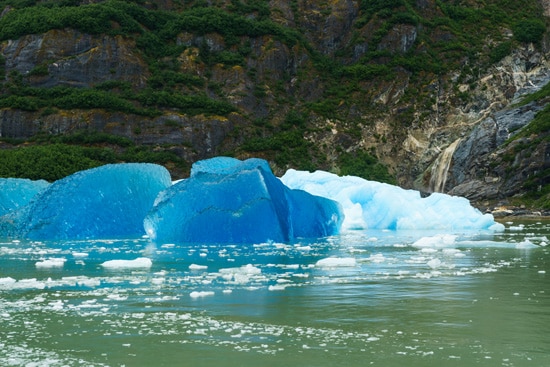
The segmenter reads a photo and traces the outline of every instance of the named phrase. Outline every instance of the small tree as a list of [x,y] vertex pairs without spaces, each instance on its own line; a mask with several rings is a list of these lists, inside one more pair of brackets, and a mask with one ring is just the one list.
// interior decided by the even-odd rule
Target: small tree
[[538,43],[541,41],[545,31],[546,31],[546,26],[541,20],[537,19],[529,19],[518,22],[513,29],[514,33],[514,37],[519,41],[528,43],[530,42],[534,43]]

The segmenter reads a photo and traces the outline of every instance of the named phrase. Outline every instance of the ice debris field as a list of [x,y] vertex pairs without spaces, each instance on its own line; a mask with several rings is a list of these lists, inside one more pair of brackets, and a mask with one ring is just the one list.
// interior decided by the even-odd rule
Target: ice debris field
[[435,193],[423,198],[419,192],[350,176],[341,177],[324,171],[309,172],[290,170],[281,178],[275,177],[265,160],[252,158],[244,161],[227,157],[217,157],[194,163],[189,178],[173,183],[168,171],[160,165],[141,163],[112,164],[76,173],[52,183],[22,179],[0,179],[0,237],[35,240],[72,240],[149,237],[155,243],[237,243],[291,242],[301,238],[320,238],[360,229],[414,230],[429,229],[451,230],[468,229],[486,229],[499,232],[505,228],[489,214],[483,214],[463,198]]
[[[195,163],[188,179],[174,182],[165,168],[151,164],[115,164],[79,172],[53,183],[0,178],[0,316],[0,366],[56,366],[179,365],[183,354],[194,366],[231,365],[227,356],[233,356],[236,365],[244,365],[241,358],[249,358],[249,365],[272,365],[274,355],[280,364],[336,365],[343,360],[360,367],[370,360],[379,365],[447,365],[450,359],[464,361],[460,366],[471,366],[471,358],[517,361],[515,351],[526,346],[538,352],[548,344],[546,339],[518,337],[525,343],[503,351],[509,336],[497,329],[482,339],[463,344],[462,332],[472,330],[471,335],[487,335],[486,319],[508,320],[510,308],[519,315],[532,315],[537,326],[543,309],[549,224],[507,224],[507,228],[472,207],[466,199],[440,194],[421,197],[421,193],[354,177],[343,177],[319,171],[313,173],[290,170],[282,177],[275,177],[265,160],[220,157]],[[532,365],[548,365],[546,356],[531,352]],[[487,293],[489,283],[506,293]],[[539,301],[536,311],[530,307]]]

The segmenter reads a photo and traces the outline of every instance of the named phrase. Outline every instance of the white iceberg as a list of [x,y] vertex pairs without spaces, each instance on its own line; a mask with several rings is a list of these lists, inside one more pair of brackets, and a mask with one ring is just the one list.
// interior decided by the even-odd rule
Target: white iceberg
[[280,180],[289,188],[298,189],[339,202],[343,207],[345,218],[342,226],[343,230],[360,229],[417,230],[426,229],[456,230],[461,229],[488,229],[501,231],[505,228],[502,224],[495,222],[492,214],[483,214],[471,205],[467,199],[439,193],[434,193],[427,197],[422,197],[418,191],[403,189],[397,186],[366,180],[358,177],[350,176],[341,177],[324,171],[317,171],[313,173],[290,169]]

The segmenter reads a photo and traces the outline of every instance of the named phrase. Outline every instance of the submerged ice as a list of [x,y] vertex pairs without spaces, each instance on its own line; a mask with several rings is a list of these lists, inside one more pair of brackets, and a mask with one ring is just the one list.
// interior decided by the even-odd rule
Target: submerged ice
[[289,241],[303,237],[322,237],[338,233],[343,217],[339,204],[332,200],[312,195],[303,191],[289,189],[277,178],[273,175],[267,161],[259,159],[249,159],[245,161],[226,157],[220,157],[198,162],[193,165],[190,178],[178,182],[160,194],[155,203],[154,207],[143,222],[148,235],[157,242],[170,242],[249,243],[270,241]]
[[407,230],[437,229],[446,230],[469,229],[483,229],[500,230],[504,229],[503,225],[495,222],[492,214],[483,214],[471,205],[467,199],[439,193],[434,193],[427,197],[422,197],[418,191],[412,190],[406,190],[396,186],[367,180],[358,177],[348,176],[341,177],[327,172],[317,171],[313,173],[293,170],[291,169],[281,178],[282,182],[290,188],[304,190],[312,194],[328,198],[337,201],[342,205],[345,215],[343,229],[374,229]]
[[158,193],[172,184],[169,173],[163,166],[151,164],[128,163],[107,165],[79,172],[57,181],[48,186],[43,192],[33,198],[29,204],[0,217],[0,230],[11,236],[36,240],[52,240],[132,237],[144,235],[143,219],[151,207]]

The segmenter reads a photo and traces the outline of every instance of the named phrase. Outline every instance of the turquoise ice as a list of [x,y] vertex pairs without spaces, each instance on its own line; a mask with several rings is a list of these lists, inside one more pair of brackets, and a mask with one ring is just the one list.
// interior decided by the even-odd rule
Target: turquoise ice
[[244,243],[253,243],[269,241],[285,242],[304,237],[324,237],[338,233],[343,219],[343,215],[339,204],[332,200],[312,195],[303,191],[289,189],[273,174],[267,162],[260,159],[250,159],[243,161],[226,157],[219,157],[194,163],[190,178],[177,183],[160,194],[153,209],[145,219],[144,224],[148,235],[157,242]]
[[170,173],[163,167],[155,164],[133,163],[107,165],[79,172],[54,182],[47,189],[37,196],[27,205],[0,218],[0,229],[4,235],[35,240],[99,239],[141,236],[145,234],[143,227],[143,219],[152,206],[158,193],[171,185]]
[[40,180],[33,180],[18,178],[0,178],[0,216],[4,215],[29,203],[32,198],[46,189],[49,185],[48,181]]

